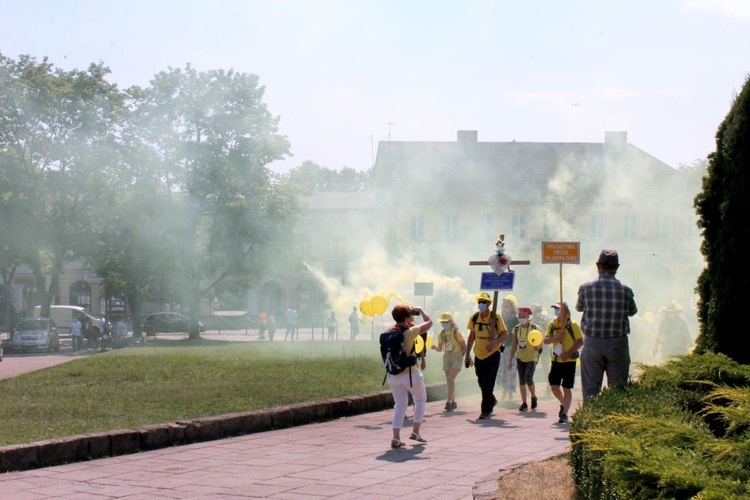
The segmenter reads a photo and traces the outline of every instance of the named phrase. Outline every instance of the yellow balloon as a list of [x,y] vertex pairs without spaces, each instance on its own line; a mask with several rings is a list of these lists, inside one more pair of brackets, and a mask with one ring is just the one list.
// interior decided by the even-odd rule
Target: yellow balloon
[[424,349],[425,343],[421,336],[418,335],[415,339],[415,353],[419,353]]
[[434,344],[433,337],[430,335],[427,336],[426,344],[426,348],[431,348]]
[[371,301],[367,300],[362,300],[359,305],[360,310],[364,316],[373,316],[374,312],[372,306]]
[[388,305],[388,301],[383,297],[379,295],[376,295],[371,298],[370,302],[372,306],[374,313],[380,315],[384,314],[386,310]]
[[528,334],[527,339],[530,345],[534,347],[538,346],[542,343],[543,337],[541,331],[537,330],[533,330]]

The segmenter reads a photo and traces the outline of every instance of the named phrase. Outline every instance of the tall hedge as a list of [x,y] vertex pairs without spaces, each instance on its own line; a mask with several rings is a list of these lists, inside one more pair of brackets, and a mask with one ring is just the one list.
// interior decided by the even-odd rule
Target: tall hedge
[[748,77],[741,91],[734,101],[730,111],[718,129],[716,136],[716,151],[709,156],[708,172],[703,181],[702,190],[696,197],[694,201],[703,238],[701,249],[706,261],[706,266],[698,280],[697,292],[700,296],[698,311],[701,326],[696,349],[699,353],[712,352],[722,353],[743,364],[750,364],[750,336],[746,311],[750,303],[750,248],[747,243],[750,238],[750,77]]

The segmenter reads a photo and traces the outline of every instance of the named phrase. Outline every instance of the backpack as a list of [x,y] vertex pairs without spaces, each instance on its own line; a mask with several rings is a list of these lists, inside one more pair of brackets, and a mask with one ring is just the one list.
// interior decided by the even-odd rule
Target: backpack
[[[566,324],[566,329],[573,339],[575,342],[575,337],[573,331],[572,324],[569,320]],[[570,359],[578,359],[580,355],[579,351],[574,352],[569,358]],[[552,320],[549,324],[549,326],[553,324]],[[548,325],[548,329],[550,328]]]
[[[478,317],[479,319],[480,312],[475,312],[472,318],[472,323],[477,326],[480,330],[484,327],[489,328],[490,324],[477,323]],[[495,324],[495,331],[497,334],[499,324],[497,316],[493,315],[491,317]],[[500,347],[499,352],[503,353],[505,350],[505,345],[501,343]]]
[[397,325],[387,331],[382,333],[379,338],[381,355],[386,371],[383,383],[384,384],[388,374],[399,374],[405,369],[417,364],[417,358],[413,345],[409,354],[404,351],[404,333],[408,328]]

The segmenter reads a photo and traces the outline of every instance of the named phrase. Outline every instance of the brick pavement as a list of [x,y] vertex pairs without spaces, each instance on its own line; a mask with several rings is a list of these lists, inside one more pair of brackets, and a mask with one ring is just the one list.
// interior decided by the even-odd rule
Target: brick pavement
[[[504,472],[527,463],[546,459],[569,451],[568,425],[557,424],[558,405],[555,399],[541,400],[538,410],[521,413],[516,411],[518,403],[500,403],[492,420],[478,420],[479,396],[473,395],[458,399],[459,410],[449,413],[443,411],[444,401],[429,402],[422,434],[428,441],[427,446],[408,442],[406,448],[390,449],[392,410],[364,414],[332,421],[115,457],[20,472],[7,473],[0,476],[0,487],[3,497],[18,499],[67,498],[75,499],[98,498],[263,498],[286,499],[309,498],[388,498],[411,495],[421,498],[453,499],[494,498],[497,478]],[[575,389],[573,406],[580,404],[580,389]],[[401,438],[408,437],[408,428],[404,428]]]

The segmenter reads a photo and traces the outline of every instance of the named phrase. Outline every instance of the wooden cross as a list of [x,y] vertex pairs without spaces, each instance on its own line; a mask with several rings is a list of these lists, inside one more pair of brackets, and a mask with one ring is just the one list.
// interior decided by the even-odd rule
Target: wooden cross
[[[497,312],[497,308],[499,293],[496,289],[493,293],[492,309],[490,319],[490,338],[494,338],[496,336],[495,327],[495,323],[493,320]],[[488,266],[489,264],[487,260],[483,260],[481,261],[470,261],[469,264],[471,266]],[[529,265],[531,261],[527,260],[512,260],[511,265]],[[504,242],[505,239],[503,234],[499,235],[499,240],[502,240]],[[509,268],[510,271],[510,265]]]

